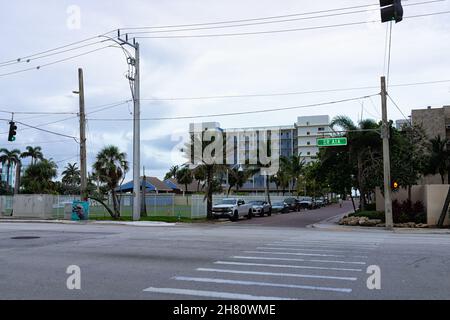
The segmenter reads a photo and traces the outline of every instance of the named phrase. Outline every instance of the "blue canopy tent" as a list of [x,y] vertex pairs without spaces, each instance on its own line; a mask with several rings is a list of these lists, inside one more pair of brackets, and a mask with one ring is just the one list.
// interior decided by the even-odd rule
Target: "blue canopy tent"
[[[120,186],[121,187],[116,188],[116,192],[125,193],[129,192],[133,192],[133,181],[131,181],[127,183]],[[145,184],[146,192],[156,192],[156,187],[147,181],[145,181]],[[142,187],[143,181],[141,179],[140,183],[142,189]]]

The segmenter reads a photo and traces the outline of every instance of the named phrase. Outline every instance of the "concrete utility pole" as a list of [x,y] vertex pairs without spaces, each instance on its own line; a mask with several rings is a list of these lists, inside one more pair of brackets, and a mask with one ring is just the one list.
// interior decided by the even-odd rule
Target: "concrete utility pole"
[[135,49],[135,65],[134,88],[134,105],[133,128],[133,220],[136,221],[140,220],[141,214],[141,197],[140,186],[141,188],[140,179],[140,50],[139,43],[135,43],[134,47]]
[[384,76],[381,79],[382,121],[381,133],[383,141],[383,156],[384,178],[384,188],[385,210],[385,223],[387,229],[392,229],[393,227],[392,202],[391,195],[391,186],[390,163],[390,156],[389,141],[390,137],[389,130],[389,126],[387,114],[387,98],[386,83],[386,79]]
[[81,185],[80,192],[82,201],[87,201],[88,197],[87,192],[87,174],[86,151],[86,130],[85,107],[84,88],[83,69],[79,67],[78,71],[79,85],[79,92],[78,90],[79,98],[79,106],[80,128],[80,167]]

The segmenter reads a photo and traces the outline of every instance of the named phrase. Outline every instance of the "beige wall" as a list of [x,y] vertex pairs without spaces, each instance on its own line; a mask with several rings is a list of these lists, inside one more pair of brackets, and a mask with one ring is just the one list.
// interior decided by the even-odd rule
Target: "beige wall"
[[[440,216],[447,194],[448,193],[449,185],[426,185],[425,188],[425,193],[426,197],[424,204],[427,210],[427,224],[432,225],[436,225]],[[450,225],[449,215],[447,214],[444,221],[444,225]]]
[[[435,184],[433,185],[420,185],[412,187],[412,202],[421,201],[423,202],[427,215],[427,225],[436,225],[442,210],[448,191],[449,185]],[[381,193],[379,187],[376,190],[376,211],[384,211],[384,198]],[[392,200],[404,201],[408,198],[408,193],[406,189],[402,189],[392,194]],[[443,225],[450,225],[450,219],[448,213]]]
[[[419,201],[423,202],[425,205],[425,186],[421,185],[415,185],[417,186],[412,186],[411,195],[411,199],[413,203]],[[397,200],[401,202],[408,199],[408,193],[407,189],[400,189],[400,190],[392,193],[392,201]],[[376,188],[376,210],[379,211],[384,211],[384,197],[381,192],[379,188]]]

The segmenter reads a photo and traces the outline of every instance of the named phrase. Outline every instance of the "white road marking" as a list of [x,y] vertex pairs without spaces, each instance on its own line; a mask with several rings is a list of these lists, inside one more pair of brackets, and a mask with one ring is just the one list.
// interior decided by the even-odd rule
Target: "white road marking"
[[301,289],[308,290],[327,291],[347,293],[351,293],[353,289],[349,288],[334,288],[330,287],[310,286],[303,285],[283,284],[263,282],[247,281],[234,280],[211,278],[206,278],[184,277],[174,277],[173,279],[181,281],[186,281],[207,283],[230,284],[237,285],[256,286],[275,287],[284,288]]
[[342,280],[351,281],[355,281],[358,279],[355,277],[340,277],[336,276],[314,275],[297,274],[283,273],[262,272],[252,271],[248,271],[234,270],[224,269],[202,268],[198,268],[197,271],[225,273],[239,274],[258,275],[275,276],[290,277],[308,278],[323,279]]
[[162,293],[179,295],[196,296],[212,298],[218,298],[231,300],[235,299],[244,300],[300,300],[296,299],[281,297],[257,296],[246,294],[244,294],[225,292],[210,291],[198,290],[185,289],[171,288],[160,288],[150,287],[142,291],[145,291],[143,292]]
[[[284,255],[288,255],[307,256],[328,257],[346,257],[345,255],[341,255],[321,254],[306,253],[288,252],[281,252],[261,251],[244,251],[245,253],[260,254],[267,254]],[[367,258],[367,256],[351,256],[354,257],[363,258]]]
[[265,247],[258,247],[255,249],[262,250],[285,250],[300,251],[304,251],[323,252],[347,252],[344,250],[334,250],[318,249],[300,248],[296,248],[298,247],[292,248],[293,247],[288,248],[287,246],[283,247],[273,246],[267,246]]
[[290,261],[310,262],[327,263],[350,264],[362,265],[366,265],[366,262],[347,261],[333,260],[323,260],[309,259],[311,260],[305,259],[289,258],[269,257],[263,257],[243,256],[233,256],[230,258],[235,259],[244,259],[255,260],[259,260]]
[[359,248],[363,249],[370,248],[376,248],[380,245],[378,244],[362,244],[346,243],[330,242],[332,243],[327,242],[319,241],[321,242],[295,241],[284,241],[280,242],[278,241],[273,244],[288,245],[313,246],[316,247],[329,247],[350,248]]
[[304,243],[300,244],[282,243],[276,242],[274,243],[266,244],[267,246],[282,247],[289,247],[310,248],[317,248],[324,249],[328,248],[333,250],[338,249],[343,249],[358,250],[377,249],[377,246],[363,246],[365,247],[360,246],[356,247],[350,246],[330,245],[322,245],[310,244]]
[[228,265],[232,265],[253,266],[269,267],[276,268],[283,268],[304,269],[311,269],[324,270],[341,271],[358,272],[362,272],[362,269],[339,268],[329,267],[304,266],[292,265],[269,264],[251,263],[233,262],[223,261],[216,261],[215,264]]

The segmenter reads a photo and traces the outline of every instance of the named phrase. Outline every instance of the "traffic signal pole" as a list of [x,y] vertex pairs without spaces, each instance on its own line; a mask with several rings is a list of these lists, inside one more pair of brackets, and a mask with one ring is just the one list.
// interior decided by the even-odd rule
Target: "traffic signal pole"
[[389,143],[390,133],[387,112],[387,98],[386,83],[386,79],[383,75],[381,79],[382,121],[381,133],[383,141],[383,157],[384,179],[384,189],[385,211],[385,224],[387,229],[393,229],[392,201],[391,196],[391,185],[390,162],[390,150]]

